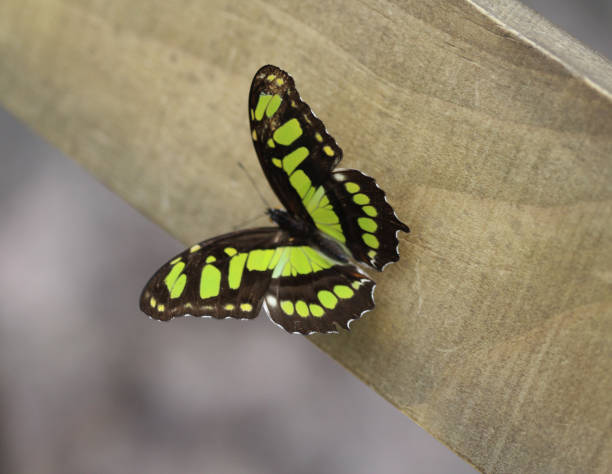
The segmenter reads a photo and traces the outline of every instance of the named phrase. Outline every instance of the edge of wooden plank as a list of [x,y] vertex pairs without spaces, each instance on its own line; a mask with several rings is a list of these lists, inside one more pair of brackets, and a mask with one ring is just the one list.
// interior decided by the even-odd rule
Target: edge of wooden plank
[[583,79],[587,83],[612,100],[612,64],[601,54],[588,47],[532,9],[516,0],[509,0],[502,2],[495,0],[467,0],[476,8],[514,36],[536,48],[563,66],[574,75]]

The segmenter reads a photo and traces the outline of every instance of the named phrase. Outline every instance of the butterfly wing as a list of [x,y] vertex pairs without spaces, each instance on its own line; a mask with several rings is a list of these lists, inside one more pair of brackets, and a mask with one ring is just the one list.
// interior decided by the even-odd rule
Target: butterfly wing
[[140,309],[154,319],[166,320],[185,315],[208,316],[220,319],[230,317],[241,319],[251,319],[259,314],[264,294],[268,288],[273,269],[269,267],[277,248],[288,243],[290,238],[287,233],[275,227],[244,230],[224,235],[199,243],[186,250],[162,266],[149,281],[143,290],[140,300]]
[[323,124],[312,112],[309,106],[301,100],[292,77],[284,71],[272,65],[263,66],[254,76],[249,96],[249,108],[251,129],[254,146],[263,170],[271,186],[284,206],[289,212],[307,222],[314,222],[301,201],[310,193],[315,193],[312,185],[324,181],[342,157],[342,151],[327,132]]
[[[374,308],[373,294],[375,283],[353,265],[343,265],[337,263],[316,273],[308,273],[292,277],[281,276],[273,279],[265,298],[265,306],[271,319],[290,333],[299,333],[304,334],[337,332],[336,324],[348,330],[350,322],[360,317],[366,312]],[[321,258],[325,259],[324,255],[318,254]]]
[[347,246],[356,260],[366,263],[378,270],[382,270],[388,263],[399,260],[397,231],[409,232],[409,228],[398,219],[393,209],[388,203],[384,192],[376,183],[374,179],[357,170],[349,169],[338,169],[331,174],[331,179],[325,182],[324,188],[330,200],[339,211],[338,214],[342,216],[340,222]]
[[272,188],[288,211],[348,248],[355,259],[380,270],[388,263],[399,259],[396,234],[399,230],[409,232],[408,227],[397,219],[383,192],[372,179],[355,170],[340,170],[332,172],[342,157],[342,151],[310,108],[301,98],[290,75],[277,67],[269,65],[263,67],[255,74],[249,96],[249,108],[252,138],[261,165]]
[[[246,319],[255,318],[259,313],[264,300],[271,319],[290,332],[306,334],[313,332],[336,332],[335,323],[347,329],[349,322],[375,306],[372,297],[374,283],[354,266],[334,261],[298,238],[292,237],[279,228],[257,228],[231,233],[199,243],[186,250],[161,267],[145,286],[140,299],[140,309],[154,319],[166,320],[185,315]],[[295,308],[289,315],[288,304]]]

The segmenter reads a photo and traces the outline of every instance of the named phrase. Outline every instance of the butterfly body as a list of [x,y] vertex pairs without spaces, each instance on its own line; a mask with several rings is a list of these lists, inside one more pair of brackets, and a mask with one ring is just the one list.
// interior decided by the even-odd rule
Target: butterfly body
[[270,219],[277,224],[280,228],[285,230],[295,236],[301,236],[306,238],[312,236],[314,232],[314,227],[303,221],[294,217],[286,211],[279,209],[269,208],[266,212]]
[[374,307],[373,294],[375,283],[353,261],[379,270],[399,259],[397,233],[410,231],[396,216],[381,190],[373,179],[356,170],[335,168],[342,158],[342,151],[307,104],[301,100],[291,76],[277,67],[269,65],[258,70],[253,80],[249,97],[249,113],[253,143],[264,173],[286,210],[269,208],[266,213],[278,226],[244,230],[223,235],[194,245],[161,267],[146,285],[141,295],[140,308],[154,319],[166,320],[183,315],[247,319],[255,318],[263,307],[273,321],[288,331],[302,334],[336,332],[336,325],[347,329],[350,322]]
[[349,262],[346,253],[346,249],[336,242],[331,239],[326,237],[313,225],[292,216],[286,211],[279,209],[271,209],[266,210],[269,216],[280,228],[285,230],[291,235],[295,237],[303,237],[312,246],[316,248],[329,257],[340,262]]

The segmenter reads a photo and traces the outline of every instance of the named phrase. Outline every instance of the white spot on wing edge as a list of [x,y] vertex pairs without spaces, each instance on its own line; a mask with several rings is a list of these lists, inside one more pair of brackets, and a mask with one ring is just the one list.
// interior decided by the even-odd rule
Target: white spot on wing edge
[[176,315],[167,320],[162,320],[151,316],[147,314],[150,319],[162,323],[168,323],[174,319],[191,317],[201,319],[211,319],[222,320],[231,319],[245,321],[254,319],[256,318],[242,317],[237,317],[229,315],[221,318],[217,318],[213,316],[208,314],[200,315],[194,315],[190,313],[186,313],[184,314]]
[[371,291],[370,297],[373,305],[372,308],[366,309],[360,313],[360,315],[356,318],[352,319],[347,322],[347,326],[349,330],[352,323],[357,320],[362,318],[362,316],[366,313],[375,309],[374,291],[376,287],[376,283],[373,279],[368,278],[373,284]]
[[[394,216],[398,222],[402,222],[397,215],[394,208],[390,204],[387,199],[386,193],[378,184],[375,179],[367,175],[365,175],[374,180],[375,185],[382,193],[386,204],[388,204],[392,211]],[[398,256],[398,262],[400,257],[399,247],[400,239],[398,238],[398,234],[400,231],[405,232],[398,228],[395,232],[395,237],[398,243],[397,243],[395,251]],[[380,271],[382,272],[389,265],[397,262],[390,261],[383,265]]]

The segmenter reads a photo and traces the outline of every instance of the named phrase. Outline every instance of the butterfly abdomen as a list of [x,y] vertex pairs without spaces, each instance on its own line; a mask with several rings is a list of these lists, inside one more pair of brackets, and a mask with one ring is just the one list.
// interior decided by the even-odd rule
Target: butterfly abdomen
[[326,255],[333,259],[345,263],[349,261],[346,255],[346,251],[340,244],[325,236],[321,233],[316,230],[311,238],[311,243],[320,250]]

